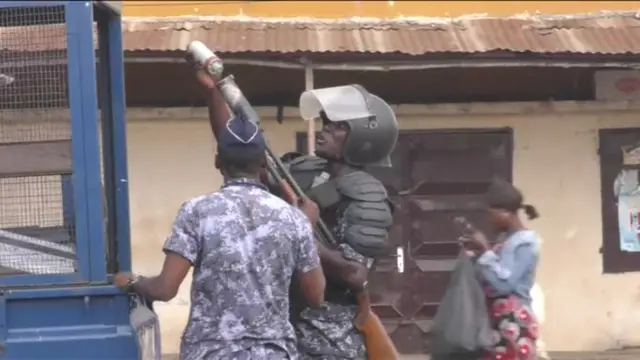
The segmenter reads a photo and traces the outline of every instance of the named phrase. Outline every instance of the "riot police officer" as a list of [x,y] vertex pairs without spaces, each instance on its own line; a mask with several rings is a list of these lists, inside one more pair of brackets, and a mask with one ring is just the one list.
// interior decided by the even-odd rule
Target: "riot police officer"
[[357,85],[351,85],[305,91],[300,98],[300,113],[307,122],[321,117],[323,124],[322,132],[317,136],[315,156],[286,154],[283,158],[290,159],[287,164],[292,175],[307,195],[317,203],[321,210],[321,217],[333,231],[338,247],[330,249],[319,245],[319,254],[327,282],[324,305],[320,308],[303,307],[295,309],[302,301],[294,298],[293,320],[298,338],[298,347],[303,359],[361,359],[367,356],[363,335],[354,327],[354,319],[358,310],[354,293],[361,290],[367,282],[367,274],[376,258],[389,252],[388,231],[392,225],[393,208],[383,184],[364,170],[369,166],[391,166],[390,155],[394,148],[398,137],[398,127],[394,113],[386,102]]

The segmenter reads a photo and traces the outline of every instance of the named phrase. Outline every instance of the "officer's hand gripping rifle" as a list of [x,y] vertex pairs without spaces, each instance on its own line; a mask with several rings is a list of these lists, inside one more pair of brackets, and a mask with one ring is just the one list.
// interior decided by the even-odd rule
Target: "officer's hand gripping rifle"
[[[216,78],[218,88],[229,108],[234,114],[259,124],[259,116],[244,96],[231,75],[221,79],[223,70],[223,63],[213,52],[200,42],[194,41],[187,46],[187,51],[196,63],[204,67],[208,74]],[[364,334],[369,360],[397,360],[399,356],[392,342],[378,317],[371,311],[369,295],[367,291],[365,282],[356,296],[358,305],[358,309],[354,324]],[[306,196],[278,156],[267,146],[266,150],[267,166],[268,173],[277,183],[284,198],[291,204],[296,205],[299,199]],[[315,225],[314,231],[319,245],[330,249],[337,249],[337,243],[323,219],[319,219]]]

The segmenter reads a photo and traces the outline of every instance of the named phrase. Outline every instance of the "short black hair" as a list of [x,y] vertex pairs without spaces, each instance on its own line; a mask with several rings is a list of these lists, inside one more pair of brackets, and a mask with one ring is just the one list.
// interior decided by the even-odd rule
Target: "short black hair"
[[243,151],[236,151],[232,148],[228,148],[222,149],[218,148],[218,159],[220,168],[233,174],[256,174],[260,172],[264,165],[266,160],[264,151],[247,151],[243,149]]
[[534,205],[524,204],[524,199],[520,190],[507,181],[500,179],[494,179],[487,190],[485,197],[486,204],[489,208],[505,210],[516,214],[518,210],[523,209],[529,219],[534,219],[540,216]]

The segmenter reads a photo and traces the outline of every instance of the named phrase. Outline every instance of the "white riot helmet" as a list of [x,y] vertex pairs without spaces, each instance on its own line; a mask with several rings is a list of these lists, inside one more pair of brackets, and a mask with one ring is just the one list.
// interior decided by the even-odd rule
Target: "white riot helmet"
[[342,155],[346,163],[356,166],[374,165],[390,167],[391,163],[390,156],[396,144],[399,130],[395,114],[389,105],[379,97],[368,92],[361,85],[350,85],[309,90],[302,93],[299,102],[300,113],[304,120],[313,121],[323,112],[327,121],[335,122],[346,122],[349,127],[349,132],[342,150]]

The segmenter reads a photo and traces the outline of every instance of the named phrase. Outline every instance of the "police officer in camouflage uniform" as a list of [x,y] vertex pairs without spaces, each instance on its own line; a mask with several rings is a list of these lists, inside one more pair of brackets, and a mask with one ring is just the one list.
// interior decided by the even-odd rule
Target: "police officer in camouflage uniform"
[[324,305],[318,309],[301,306],[301,300],[294,297],[295,304],[292,316],[298,339],[298,347],[303,359],[366,359],[366,351],[362,335],[354,326],[353,322],[357,312],[355,293],[365,287],[367,274],[376,257],[389,253],[388,231],[392,225],[392,206],[382,183],[365,171],[366,166],[391,166],[390,155],[395,146],[398,135],[398,127],[394,113],[386,102],[357,85],[307,90],[300,98],[300,109],[302,117],[306,120],[321,118],[323,122],[322,132],[318,135],[315,156],[288,154],[284,156],[291,173],[303,190],[319,205],[322,218],[333,231],[338,247],[333,250],[319,245],[319,253],[327,281]]
[[257,178],[264,165],[265,141],[256,125],[242,119],[229,120],[218,133],[218,152],[215,166],[220,169],[225,181],[220,191],[194,198],[182,204],[164,247],[166,258],[161,274],[155,277],[146,278],[126,273],[117,274],[113,283],[124,289],[134,291],[149,299],[167,301],[175,296],[190,267],[194,266],[189,320],[182,339],[180,354],[181,360],[278,360],[298,358],[294,329],[289,321],[289,290],[291,279],[295,272],[306,301],[316,307],[322,306],[325,282],[314,240],[311,222],[317,219],[318,209],[311,201],[303,201],[299,209],[272,195]]

